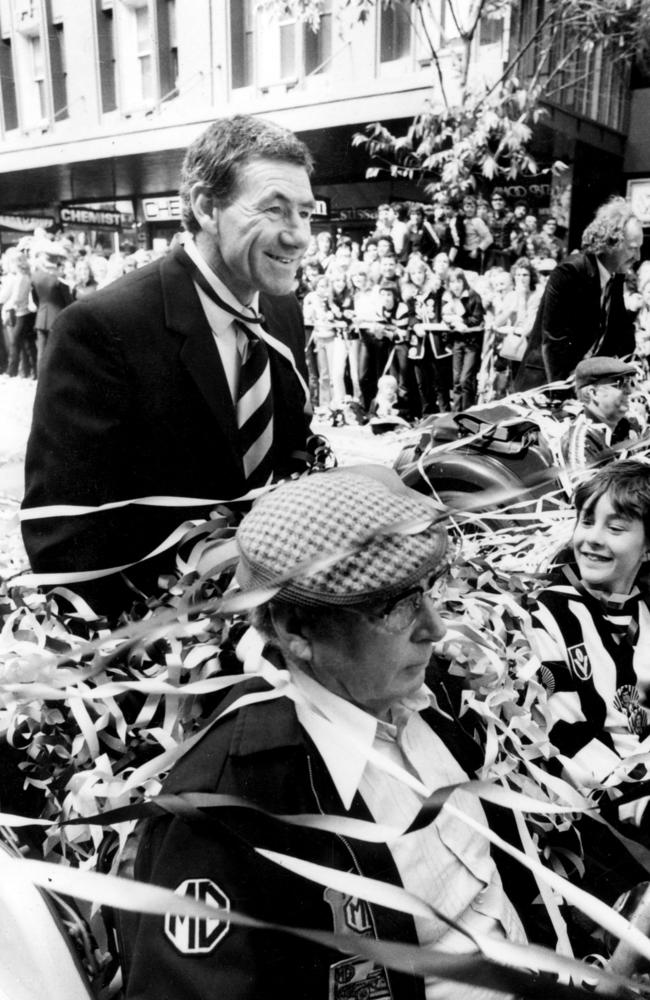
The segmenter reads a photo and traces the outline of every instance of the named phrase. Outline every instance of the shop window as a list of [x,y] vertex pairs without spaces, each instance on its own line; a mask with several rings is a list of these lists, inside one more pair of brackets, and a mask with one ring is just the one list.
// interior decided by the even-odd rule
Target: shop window
[[17,128],[18,122],[15,80],[11,44],[11,39],[0,39],[0,71],[3,123],[4,130],[8,131]]
[[411,46],[411,25],[408,11],[403,5],[397,5],[382,8],[380,16],[380,59],[382,63],[395,61],[408,56]]
[[504,25],[503,16],[492,16],[484,15],[479,22],[479,42],[480,46],[489,45],[501,44],[503,39]]
[[42,40],[40,35],[35,35],[30,37],[29,42],[29,46],[31,66],[31,74],[34,85],[36,100],[36,107],[37,115],[41,120],[47,118],[47,105],[45,81],[45,64]]
[[254,0],[230,0],[230,29],[231,51],[231,81],[233,89],[252,86],[254,77],[254,62],[253,58],[254,48]]
[[69,117],[67,90],[67,73],[64,28],[62,23],[50,24],[48,28],[50,62],[52,85],[53,115],[55,120],[61,120]]
[[309,24],[304,25],[303,44],[305,73],[308,75],[323,72],[332,54],[332,33],[333,29],[332,22],[332,0],[324,0],[318,30],[314,31]]
[[280,49],[280,80],[286,80],[296,77],[296,21],[280,21],[279,33]]
[[154,97],[153,66],[152,53],[151,31],[149,10],[147,6],[139,6],[134,10],[136,34],[136,51],[139,75],[140,94],[143,101],[152,101]]
[[157,32],[161,100],[169,100],[177,96],[178,62],[177,31],[176,20],[176,5],[175,0],[157,0]]
[[102,113],[106,113],[115,110],[117,105],[115,42],[113,9],[105,9],[101,0],[96,0],[96,16],[101,96]]

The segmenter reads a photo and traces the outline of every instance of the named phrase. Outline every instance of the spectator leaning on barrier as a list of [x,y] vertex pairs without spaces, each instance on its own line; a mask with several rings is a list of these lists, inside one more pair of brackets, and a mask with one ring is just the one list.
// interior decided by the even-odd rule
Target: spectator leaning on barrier
[[[526,933],[502,882],[487,841],[443,807],[435,820],[416,832],[379,844],[270,819],[264,810],[283,816],[307,813],[362,819],[406,830],[431,790],[461,782],[479,766],[481,754],[425,683],[433,644],[446,630],[436,608],[436,582],[446,565],[446,533],[437,523],[435,502],[406,488],[391,470],[332,471],[286,484],[260,500],[238,528],[239,582],[243,588],[264,588],[266,603],[253,612],[252,621],[271,644],[266,678],[244,681],[221,707],[221,715],[175,767],[165,785],[164,793],[213,792],[237,796],[246,801],[211,818],[195,813],[148,820],[138,852],[134,876],[191,895],[200,887],[213,898],[256,919],[295,926],[376,937],[461,953],[473,949],[470,939],[438,918],[423,919],[337,892],[287,871],[264,854],[264,849],[407,888],[465,927],[502,939],[523,942]],[[269,930],[222,924],[222,934],[186,933],[186,924],[161,917],[125,917],[123,937],[127,948],[127,997],[131,1000],[227,997],[231,1000],[263,1000],[376,996],[404,1000],[497,1000],[494,992],[395,972],[315,943]],[[457,789],[450,799],[484,825],[487,817],[478,800]],[[338,551],[347,554],[324,569],[293,571],[301,564]],[[414,524],[402,534],[395,534],[395,522]],[[521,868],[512,889],[522,890]]]
[[464,271],[459,268],[452,268],[448,274],[447,291],[443,299],[442,318],[449,328],[448,338],[452,348],[453,388],[453,397],[452,410],[457,411],[464,410],[473,405],[476,400],[476,377],[480,366],[485,322],[485,311],[479,295],[471,289]]

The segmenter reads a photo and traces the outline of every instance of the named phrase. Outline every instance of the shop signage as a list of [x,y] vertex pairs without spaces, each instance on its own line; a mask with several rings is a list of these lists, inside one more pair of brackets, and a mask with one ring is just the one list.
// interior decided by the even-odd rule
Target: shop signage
[[650,226],[650,178],[628,180],[626,193],[631,205],[634,213],[644,226]]
[[331,221],[337,223],[357,221],[363,221],[376,222],[377,210],[374,206],[373,208],[358,208],[336,209],[332,214]]
[[142,199],[142,216],[146,222],[157,222],[176,221],[180,222],[182,217],[181,208],[181,201],[179,195],[169,195],[171,196],[150,197]]
[[31,232],[37,228],[46,229],[52,228],[54,224],[54,218],[42,217],[16,216],[9,214],[2,214],[0,217],[0,227],[23,232]]
[[[141,203],[142,215],[146,222],[153,222],[182,221],[181,201],[178,195],[169,196],[158,196],[143,198]],[[330,211],[330,198],[320,198],[315,201],[314,217],[328,219]]]
[[60,212],[62,222],[69,226],[95,226],[104,229],[120,229],[124,226],[132,226],[133,219],[119,212],[108,212],[101,209],[77,207],[73,205],[66,205]]
[[129,228],[133,226],[134,220],[132,212],[120,211],[115,208],[95,207],[85,205],[68,205],[60,208],[60,218],[62,223],[68,225],[80,225],[92,228],[115,229]]
[[535,183],[527,183],[507,184],[502,186],[507,198],[514,200],[520,199],[525,200],[529,199],[536,200],[548,200],[551,192],[551,186],[550,182]]

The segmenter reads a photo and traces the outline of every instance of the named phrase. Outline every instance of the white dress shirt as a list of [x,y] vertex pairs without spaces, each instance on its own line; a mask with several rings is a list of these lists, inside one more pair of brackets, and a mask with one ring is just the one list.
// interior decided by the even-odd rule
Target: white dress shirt
[[[248,340],[244,332],[237,327],[235,318],[228,312],[222,309],[195,283],[195,288],[218,349],[233,402],[236,403],[241,363],[245,357],[248,345]],[[258,313],[259,293],[255,293],[250,303],[246,306],[241,304],[209,266],[203,257],[191,234],[185,233],[183,240],[184,249],[208,282],[223,301],[244,315],[249,311]]]
[[[399,703],[392,710],[392,724],[383,722],[331,692],[299,670],[291,670],[291,678],[299,696],[296,705],[298,718],[320,753],[346,809],[358,790],[376,822],[405,830],[419,811],[425,796],[368,757],[375,751],[388,765],[393,764],[419,779],[429,791],[467,780],[467,776],[443,742],[418,713],[436,701],[425,685],[414,698]],[[506,895],[490,852],[489,842],[443,808],[434,822],[425,828],[388,843],[404,888],[471,930],[519,942],[527,940],[521,922]],[[439,919],[414,918],[419,942],[447,952],[467,952],[475,950],[470,940]],[[426,1000],[492,1000],[504,996],[487,989],[429,978],[426,982]],[[488,824],[480,801],[471,794],[456,790],[448,801],[481,823]]]

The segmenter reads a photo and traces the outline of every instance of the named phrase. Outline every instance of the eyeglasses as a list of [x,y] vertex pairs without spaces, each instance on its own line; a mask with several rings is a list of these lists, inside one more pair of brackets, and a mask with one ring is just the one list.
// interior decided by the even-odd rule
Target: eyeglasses
[[440,601],[444,595],[449,575],[450,565],[446,564],[427,579],[424,585],[420,585],[398,595],[386,602],[383,607],[375,609],[362,609],[351,608],[345,609],[350,613],[358,615],[378,624],[389,633],[397,634],[410,627],[415,621],[424,603],[425,598],[435,601]]
[[596,384],[603,386],[608,386],[620,389],[633,389],[635,382],[635,377],[632,375],[623,375],[621,376],[604,380]]

